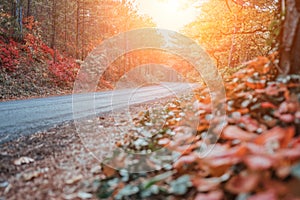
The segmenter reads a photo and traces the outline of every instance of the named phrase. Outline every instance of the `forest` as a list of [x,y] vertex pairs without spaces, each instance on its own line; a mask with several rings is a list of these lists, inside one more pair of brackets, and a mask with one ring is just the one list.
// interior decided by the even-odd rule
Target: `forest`
[[[292,0],[96,0],[1,0],[0,8],[0,107],[13,100],[21,100],[72,95],[82,92],[106,92],[135,87],[137,92],[143,86],[156,87],[162,83],[194,84],[192,94],[158,100],[152,100],[142,105],[128,105],[131,122],[126,122],[128,116],[113,110],[95,118],[99,129],[82,133],[95,121],[89,120],[65,122],[51,129],[40,131],[0,145],[0,199],[29,199],[33,197],[40,199],[174,199],[216,200],[223,199],[251,200],[300,199],[299,187],[300,175],[300,0]],[[115,57],[111,63],[107,63],[100,50],[110,56],[125,52],[122,56]],[[129,48],[145,44],[154,44],[162,48]],[[124,37],[120,44],[111,42],[120,37]],[[134,37],[134,33],[145,33],[148,29],[150,33]],[[93,161],[86,149],[97,158]],[[64,162],[69,159],[69,168],[64,166]],[[108,66],[94,62],[98,59]],[[94,155],[107,154],[105,158]],[[182,41],[190,41],[189,47]],[[167,51],[176,47],[180,50]],[[88,68],[90,64],[98,68]],[[194,66],[201,62],[203,66]]]
[[[89,53],[103,41],[119,33],[140,28],[157,27],[155,20],[151,19],[151,14],[139,12],[138,2],[132,1],[49,1],[19,0],[21,1],[2,1],[1,6],[1,72],[2,80],[9,79],[3,86],[2,99],[34,95],[38,96],[46,93],[47,84],[60,90],[67,92],[74,81],[80,65]],[[200,3],[196,1],[187,1],[183,6],[186,12],[197,12],[202,14],[189,17],[194,20],[177,29],[183,34],[193,39],[205,49],[214,60],[216,65],[221,71],[225,71],[260,56],[266,56],[280,50],[279,44],[283,35],[282,29],[284,8],[282,2],[272,1],[265,1],[261,3],[226,1],[215,1]],[[104,74],[99,83],[99,89],[112,89],[119,78],[135,66],[151,62],[172,65],[175,70],[191,81],[197,81],[197,73],[191,69],[188,63],[179,57],[162,52],[157,52],[144,50],[139,52],[130,52],[115,61]],[[17,85],[19,77],[25,81],[22,87]],[[195,11],[190,11],[185,8],[195,4]],[[7,87],[15,87],[16,91],[6,91]],[[26,83],[32,78],[36,80],[32,83]],[[171,14],[165,18],[172,20]],[[29,63],[38,67],[28,67]],[[169,22],[171,28],[175,22]],[[288,68],[281,67],[283,72]],[[287,30],[287,34],[294,31]],[[35,78],[30,76],[37,76],[41,78]]]

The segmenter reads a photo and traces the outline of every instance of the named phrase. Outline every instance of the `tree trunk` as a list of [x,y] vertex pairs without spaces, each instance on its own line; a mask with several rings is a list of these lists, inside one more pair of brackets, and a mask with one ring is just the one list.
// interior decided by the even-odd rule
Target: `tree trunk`
[[56,24],[57,26],[56,22],[57,24],[56,19],[56,0],[52,0],[52,34],[51,43],[50,47],[55,50],[54,55],[54,62],[56,62],[56,49],[55,51],[56,47]]
[[80,12],[80,2],[81,1],[77,0],[76,20],[76,42],[75,40],[76,46],[76,59],[79,59],[79,28]]
[[27,3],[27,17],[31,16],[31,0],[28,0]]
[[285,20],[283,25],[283,29],[280,53],[280,66],[284,74],[300,74],[300,0],[286,0],[286,13]]

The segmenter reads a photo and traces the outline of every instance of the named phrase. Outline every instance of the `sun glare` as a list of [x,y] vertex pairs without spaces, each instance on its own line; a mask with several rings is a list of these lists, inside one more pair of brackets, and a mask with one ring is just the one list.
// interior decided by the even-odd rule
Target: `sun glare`
[[188,24],[195,20],[200,11],[194,7],[188,5],[186,0],[137,0],[137,6],[139,13],[150,16],[158,28],[170,29],[171,30],[178,31]]

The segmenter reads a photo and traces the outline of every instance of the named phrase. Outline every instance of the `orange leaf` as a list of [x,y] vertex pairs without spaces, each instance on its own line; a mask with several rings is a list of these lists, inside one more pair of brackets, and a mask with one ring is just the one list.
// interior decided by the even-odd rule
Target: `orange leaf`
[[231,125],[233,126],[228,126],[224,129],[222,134],[221,137],[225,139],[229,139],[233,140],[237,139],[243,141],[248,141],[256,137],[257,137],[257,135],[253,133],[245,131],[238,127]]
[[289,128],[288,126],[285,130],[285,135],[282,141],[281,142],[281,147],[283,147],[283,148],[288,146],[288,145],[294,136],[295,134],[295,127],[291,126]]
[[285,133],[285,129],[278,126],[275,127],[263,133],[257,137],[256,137],[254,141],[255,143],[260,145],[264,145],[269,141],[277,140],[281,140],[284,137]]

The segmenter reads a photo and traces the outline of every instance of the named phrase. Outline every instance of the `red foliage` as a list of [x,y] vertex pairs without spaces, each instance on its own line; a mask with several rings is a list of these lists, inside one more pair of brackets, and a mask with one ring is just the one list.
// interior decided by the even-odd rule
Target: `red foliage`
[[62,57],[57,53],[56,58],[55,60],[51,60],[48,67],[51,73],[52,73],[58,78],[58,82],[67,83],[67,84],[72,83],[74,82],[77,74],[78,68],[79,70],[79,65],[75,63],[74,59],[70,58]]
[[49,71],[54,75],[54,81],[60,84],[63,83],[73,83],[77,74],[77,71],[79,67],[72,58],[68,58],[63,56],[58,52],[48,46],[43,42],[41,37],[38,33],[38,24],[33,17],[27,17],[29,18],[24,18],[23,22],[25,30],[23,40],[21,44],[16,42],[11,38],[7,43],[4,38],[0,36],[0,67],[5,69],[9,71],[14,71],[20,63],[26,63],[28,66],[32,61],[41,62],[47,62]]
[[9,71],[15,71],[19,63],[19,53],[18,44],[14,41],[11,38],[7,44],[4,40],[4,38],[0,37],[0,67],[5,69]]

